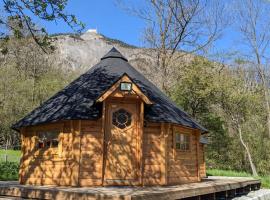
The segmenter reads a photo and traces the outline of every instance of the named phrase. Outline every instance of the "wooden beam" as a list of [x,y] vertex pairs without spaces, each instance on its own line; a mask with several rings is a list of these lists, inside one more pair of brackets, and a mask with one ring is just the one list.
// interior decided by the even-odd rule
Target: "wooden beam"
[[200,152],[199,153],[200,149],[199,147],[200,137],[200,133],[197,129],[197,131],[194,131],[196,139],[196,154],[197,160],[196,158],[197,162],[196,163],[197,167],[197,171],[198,181],[201,181],[200,170],[199,156]]
[[80,156],[80,143],[81,125],[81,120],[72,120],[72,124],[71,129],[73,130],[72,135],[72,143],[73,141],[72,147],[73,157],[73,161],[71,165],[72,170],[71,181],[71,186],[79,186],[79,174]]
[[64,128],[64,124],[63,124],[60,129],[59,135],[58,138],[59,142],[58,147],[58,156],[61,158],[63,155],[62,156],[63,152],[63,140]]
[[131,82],[132,84],[132,91],[136,93],[146,104],[153,104],[150,100],[139,88],[127,75],[124,75],[113,85],[104,93],[95,101],[99,102],[103,102],[106,99],[115,91],[119,88],[121,82]]
[[165,124],[165,174],[166,180],[165,185],[169,184],[168,183],[168,173],[169,157],[168,153],[169,155],[168,146],[168,141],[170,132],[171,124]]
[[144,167],[143,158],[143,138],[144,122],[144,102],[141,101],[139,107],[140,112],[139,117],[139,125],[138,130],[139,136],[138,141],[139,139],[139,144],[138,148],[139,154],[139,181],[140,185],[143,185],[143,165]]
[[167,152],[166,149],[166,132],[165,134],[166,128],[164,123],[161,123],[161,152],[162,156],[161,173],[161,183],[162,185],[166,185],[167,183],[167,174],[166,170],[167,172],[166,165],[167,161],[165,160],[167,159],[166,152]]
[[81,129],[82,131],[81,126],[81,120],[79,120],[79,131],[78,129],[79,133],[77,134],[80,134],[76,137],[78,137],[79,147],[78,154],[79,152],[78,159],[77,157],[79,167],[78,168],[78,177],[77,186],[81,185],[80,184],[80,179],[81,163],[82,158],[81,153],[81,145],[82,147],[81,143],[82,139]]
[[20,129],[21,143],[21,153],[20,162],[19,177],[19,182],[20,184],[24,184],[23,181],[23,166],[22,166],[23,164],[25,152],[25,137],[26,129],[25,131],[26,127],[25,129],[24,127]]
[[105,168],[106,156],[106,149],[107,147],[105,138],[106,130],[106,101],[103,101],[102,116],[102,131],[103,137],[102,142],[103,146],[102,155],[102,185],[104,185]]

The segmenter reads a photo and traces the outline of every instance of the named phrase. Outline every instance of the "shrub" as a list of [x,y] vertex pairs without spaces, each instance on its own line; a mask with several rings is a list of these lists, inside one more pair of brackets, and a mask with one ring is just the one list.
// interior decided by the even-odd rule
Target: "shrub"
[[19,164],[16,162],[0,162],[0,180],[18,180]]

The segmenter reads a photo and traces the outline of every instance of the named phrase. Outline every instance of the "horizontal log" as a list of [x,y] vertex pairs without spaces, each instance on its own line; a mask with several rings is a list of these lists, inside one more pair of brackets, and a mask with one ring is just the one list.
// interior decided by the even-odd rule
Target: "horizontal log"
[[60,165],[60,166],[65,165],[70,165],[74,163],[75,161],[72,159],[60,159],[60,157],[58,161],[58,159],[50,160],[36,159],[32,159],[24,160],[21,164],[22,167],[27,166],[46,166],[51,165],[55,166]]
[[186,177],[197,177],[197,170],[184,170],[182,171],[169,171],[168,173],[168,177],[173,177],[177,178]]
[[143,141],[143,146],[161,146],[161,140],[160,139],[156,140],[152,139],[147,139]]
[[198,182],[198,177],[187,177],[175,178],[171,177],[169,178],[168,179],[168,184],[184,184],[189,183]]
[[82,171],[79,173],[79,177],[82,178],[89,179],[87,178],[92,179],[102,178],[102,172],[101,170],[99,171]]
[[102,157],[100,157],[100,158],[95,160],[93,159],[94,160],[85,159],[81,159],[80,162],[81,167],[82,166],[86,165],[97,164],[98,165],[102,163]]
[[144,172],[148,172],[146,171],[150,172],[154,172],[152,173],[157,172],[161,172],[162,168],[162,165],[145,165],[144,168]]
[[96,144],[91,143],[87,144],[81,146],[81,151],[84,151],[84,153],[91,154],[95,153],[98,154],[102,154],[103,152],[103,146],[100,144]]
[[63,186],[67,186],[71,185],[71,180],[70,178],[58,179],[53,180],[49,178],[41,178],[43,179],[37,178],[29,178],[27,179],[22,179],[22,182],[26,184],[35,185],[54,185]]
[[154,152],[158,154],[159,154],[163,151],[162,150],[161,146],[154,146],[148,145],[150,146],[144,146],[143,151],[146,152],[150,152],[148,153],[153,152]]
[[80,165],[80,171],[84,171],[88,172],[95,171],[100,171],[102,170],[102,166],[101,162],[100,164],[98,164],[95,162],[92,163],[83,165]]
[[148,186],[155,185],[156,186],[157,185],[161,185],[162,183],[161,179],[160,178],[146,177],[147,178],[143,178],[143,184],[147,186],[148,184]]
[[159,160],[152,157],[145,157],[144,160],[144,164],[147,165],[159,165],[163,163],[164,161],[164,159],[159,159]]
[[159,160],[163,160],[164,159],[162,155],[152,151],[150,152],[145,152],[144,150],[143,155],[143,157],[146,158],[153,158]]
[[102,180],[101,178],[97,179],[90,179],[84,178],[80,178],[79,181],[80,186],[84,187],[91,186],[97,186],[102,185]]

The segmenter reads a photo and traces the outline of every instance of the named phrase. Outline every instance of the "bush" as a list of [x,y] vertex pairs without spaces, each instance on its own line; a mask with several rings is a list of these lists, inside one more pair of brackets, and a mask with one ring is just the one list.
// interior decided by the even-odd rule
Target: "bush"
[[19,164],[16,162],[0,162],[0,180],[5,180],[3,181],[12,180],[18,180]]

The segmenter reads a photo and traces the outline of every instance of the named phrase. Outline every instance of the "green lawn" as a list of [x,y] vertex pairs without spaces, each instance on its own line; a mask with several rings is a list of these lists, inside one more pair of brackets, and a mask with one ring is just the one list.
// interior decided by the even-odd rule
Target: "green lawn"
[[[220,176],[237,177],[252,177],[252,175],[248,173],[244,172],[240,172],[229,170],[224,170],[212,169],[208,169],[207,171],[207,175],[210,176]],[[266,188],[270,188],[270,174],[269,176],[264,176],[254,177],[254,178],[260,179],[262,183],[262,187]]]
[[[18,180],[19,162],[21,153],[20,150],[0,150],[0,180],[4,181],[7,180]],[[7,163],[6,161],[7,159]]]
[[9,162],[19,162],[21,153],[20,150],[0,150],[0,162],[5,162],[7,158],[8,163]]

